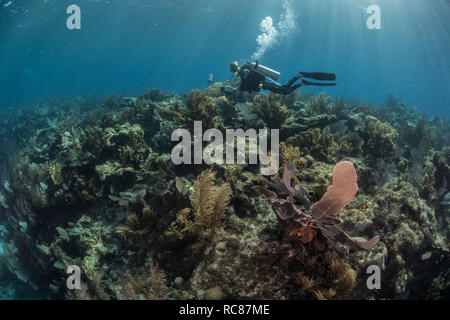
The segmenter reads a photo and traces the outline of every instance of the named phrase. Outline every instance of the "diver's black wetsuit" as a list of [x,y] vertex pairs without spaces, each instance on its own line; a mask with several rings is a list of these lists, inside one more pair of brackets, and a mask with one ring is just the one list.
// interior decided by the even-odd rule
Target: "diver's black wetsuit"
[[241,80],[241,84],[239,88],[240,91],[259,92],[260,90],[260,85],[262,82],[262,88],[273,92],[282,94],[286,95],[304,84],[300,83],[293,85],[300,77],[296,76],[286,83],[287,84],[282,85],[276,81],[253,70],[251,70],[250,66],[247,64],[240,68],[238,75],[240,76]]

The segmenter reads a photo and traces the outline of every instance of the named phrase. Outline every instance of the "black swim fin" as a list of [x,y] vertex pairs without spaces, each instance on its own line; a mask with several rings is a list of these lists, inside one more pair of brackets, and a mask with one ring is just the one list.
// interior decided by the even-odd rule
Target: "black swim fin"
[[315,80],[326,81],[332,81],[336,80],[336,75],[333,73],[314,72],[300,72],[300,74],[307,78],[310,78]]
[[335,83],[318,83],[312,82],[302,79],[302,80],[301,84],[303,85],[307,85],[324,86],[334,86],[337,84]]

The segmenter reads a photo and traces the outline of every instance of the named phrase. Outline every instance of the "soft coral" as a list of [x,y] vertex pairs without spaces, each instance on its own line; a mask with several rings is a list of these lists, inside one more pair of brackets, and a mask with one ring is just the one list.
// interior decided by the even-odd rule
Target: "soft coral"
[[[275,190],[275,192],[267,189],[261,186],[255,186],[254,189],[267,196],[271,201],[279,219],[285,223],[286,227],[286,233],[289,238],[301,241],[303,243],[307,243],[313,240],[318,230],[338,249],[337,243],[347,245],[353,249],[358,250],[362,249],[367,250],[374,248],[379,240],[378,235],[367,241],[358,241],[353,239],[338,227],[339,220],[335,217],[343,210],[345,206],[351,202],[358,190],[356,172],[352,163],[348,161],[339,162],[334,168],[333,173],[333,183],[328,188],[323,197],[310,208],[309,203],[305,195],[306,191],[298,185],[291,186],[291,181],[297,171],[295,167],[292,163],[288,163],[285,167],[282,178],[275,176],[270,180],[263,178],[263,180]],[[296,203],[301,203],[307,208],[307,212],[300,210]]]

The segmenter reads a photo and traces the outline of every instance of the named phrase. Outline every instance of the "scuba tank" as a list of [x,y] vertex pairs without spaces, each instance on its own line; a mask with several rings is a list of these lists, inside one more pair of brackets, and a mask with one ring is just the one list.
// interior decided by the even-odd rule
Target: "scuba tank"
[[255,71],[264,76],[266,76],[276,81],[278,81],[279,75],[280,77],[280,72],[278,72],[274,70],[267,67],[260,65],[257,60],[256,62],[253,62],[249,63],[250,68]]

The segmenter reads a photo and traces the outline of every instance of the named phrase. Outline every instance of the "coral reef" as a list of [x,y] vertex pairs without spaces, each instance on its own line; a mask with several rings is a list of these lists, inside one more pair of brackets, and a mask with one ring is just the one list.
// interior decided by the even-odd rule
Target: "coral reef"
[[397,149],[396,141],[398,137],[396,130],[388,123],[384,123],[373,117],[369,116],[366,120],[366,125],[368,129],[369,139],[367,143],[367,147],[369,152],[372,156],[380,157],[384,157],[392,155]]
[[331,132],[329,127],[326,127],[322,129],[317,128],[311,129],[288,138],[288,142],[299,147],[307,153],[311,155],[319,160],[326,161],[331,163],[336,162],[337,157],[339,152],[339,146],[335,140],[333,135]]
[[194,121],[202,121],[202,125],[206,128],[217,128],[221,125],[220,120],[218,117],[218,107],[212,98],[210,97],[204,92],[197,89],[193,89],[185,96],[185,108],[181,108],[179,101],[177,101],[172,105],[170,109],[163,109],[163,111],[173,116],[176,122],[190,129],[193,128]]
[[[369,103],[332,98],[323,93],[293,93],[287,96],[272,94],[225,94],[217,83],[204,90],[193,90],[183,97],[152,89],[137,97],[108,96],[103,99],[85,97],[43,100],[0,110],[0,140],[4,142],[0,154],[0,297],[64,299],[438,299],[448,299],[450,278],[450,192],[450,125],[447,119],[426,116],[410,111],[395,97],[389,95],[384,106],[374,107]],[[172,148],[171,133],[180,127],[191,131],[195,120],[201,120],[204,129],[216,128],[223,132],[228,128],[280,129],[280,167],[277,175],[268,179],[259,177],[260,164],[173,165],[170,156]],[[69,291],[66,286],[66,268],[71,265],[79,266],[82,273],[82,290]],[[382,288],[368,291],[366,267],[378,265],[382,272]]]
[[311,115],[315,115],[331,113],[332,109],[332,103],[331,105],[332,100],[330,97],[326,96],[326,94],[322,92],[317,97],[313,96],[310,99],[307,109],[307,113]]
[[273,93],[266,95],[257,95],[254,100],[251,110],[266,124],[269,129],[280,129],[286,119],[290,117],[292,113],[285,105],[283,105],[278,95]]
[[169,230],[165,234],[166,238],[169,238],[182,239],[196,238],[196,242],[192,246],[192,248],[200,248],[206,246],[208,242],[214,242],[215,230],[224,216],[226,207],[227,207],[231,193],[230,186],[226,183],[219,186],[215,186],[215,173],[209,169],[200,174],[197,178],[194,184],[194,189],[193,198],[191,202],[192,208],[186,208],[181,210],[177,215],[175,221],[171,223]]
[[[370,249],[374,248],[379,240],[378,236],[373,237],[370,241],[361,242],[353,239],[337,227],[338,220],[335,216],[341,212],[347,204],[351,202],[355,195],[358,189],[356,182],[357,178],[356,172],[351,162],[345,161],[336,165],[333,172],[333,184],[328,187],[327,191],[323,196],[319,202],[314,203],[308,212],[304,212],[297,207],[295,203],[297,201],[303,204],[309,209],[304,189],[298,185],[291,186],[291,180],[297,171],[291,162],[285,166],[282,179],[278,176],[272,177],[271,181],[264,179],[264,181],[277,191],[274,192],[259,186],[253,188],[266,196],[273,202],[274,209],[279,219],[286,223],[286,236],[293,240],[297,240],[305,244],[311,242],[316,235],[318,230],[337,248],[337,242],[347,245],[354,249]],[[287,199],[278,198],[287,196]]]

